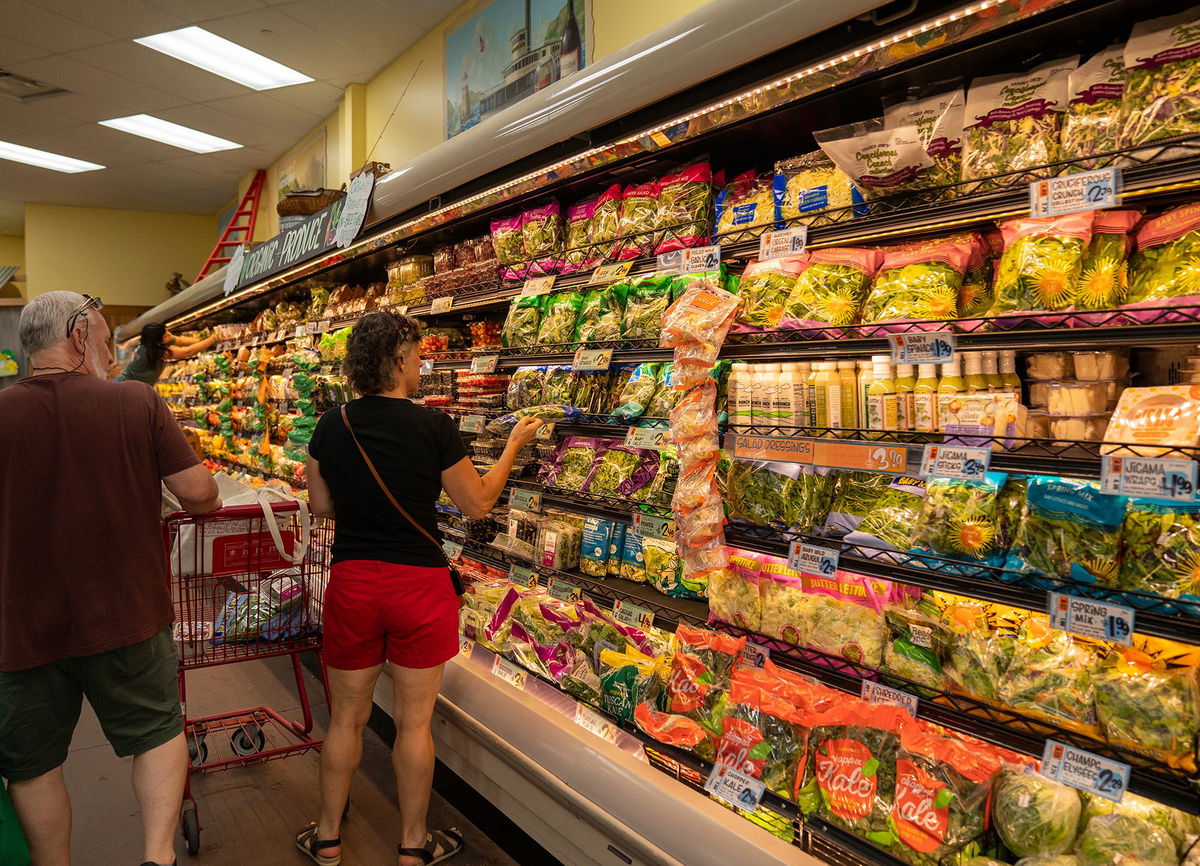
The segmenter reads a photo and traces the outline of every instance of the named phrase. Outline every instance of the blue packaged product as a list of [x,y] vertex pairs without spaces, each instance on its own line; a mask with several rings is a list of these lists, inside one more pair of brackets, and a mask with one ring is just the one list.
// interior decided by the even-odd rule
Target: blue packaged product
[[608,549],[607,572],[607,577],[620,577],[625,539],[629,527],[623,523],[614,523]]
[[584,522],[581,545],[579,569],[585,575],[602,578],[607,574],[609,551],[615,524],[611,521],[587,516]]
[[620,576],[629,580],[643,584],[646,580],[645,573],[642,538],[630,529],[626,529],[622,550]]

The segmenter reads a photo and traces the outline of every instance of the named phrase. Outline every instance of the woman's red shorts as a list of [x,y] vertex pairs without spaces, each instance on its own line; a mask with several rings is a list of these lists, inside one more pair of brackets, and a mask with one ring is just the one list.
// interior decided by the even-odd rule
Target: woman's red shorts
[[458,653],[458,601],[447,568],[418,567],[371,560],[348,560],[333,564],[324,600],[324,655],[327,666],[340,670],[362,670],[388,661],[395,665],[410,668],[428,668],[443,664]]

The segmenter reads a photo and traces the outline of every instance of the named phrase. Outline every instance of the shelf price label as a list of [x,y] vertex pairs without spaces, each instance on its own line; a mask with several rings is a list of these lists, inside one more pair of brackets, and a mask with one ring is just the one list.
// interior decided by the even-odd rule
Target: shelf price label
[[1134,631],[1135,616],[1133,608],[1051,591],[1048,602],[1048,611],[1052,627],[1090,638],[1131,645]]
[[582,704],[577,702],[574,717],[575,723],[591,733],[611,743],[615,743],[618,729],[613,723]]
[[614,602],[613,615],[614,619],[621,624],[647,631],[653,626],[654,614],[650,611],[622,600]]
[[524,690],[526,685],[527,673],[516,665],[497,655],[492,662],[491,673],[519,690]]
[[548,441],[553,435],[556,424],[552,421],[544,421],[541,427],[538,428],[536,436],[537,440],[542,441]]
[[467,415],[462,418],[459,426],[461,432],[471,434],[477,434],[481,431],[486,419],[481,415]]
[[474,374],[489,373],[495,373],[499,359],[498,355],[487,355],[485,356],[477,356],[472,359],[470,368],[470,372]]
[[716,764],[704,785],[704,789],[714,797],[742,810],[752,813],[757,810],[765,791],[765,784],[725,764]]
[[771,652],[770,648],[759,644],[748,641],[745,645],[739,666],[745,668],[754,668],[761,669],[765,667],[765,662],[770,659]]
[[472,655],[474,646],[474,641],[465,636],[460,636],[459,645],[459,655],[469,658]]
[[431,313],[436,315],[448,312],[452,309],[453,299],[450,295],[432,299],[431,306]]
[[526,279],[522,286],[520,297],[530,297],[543,295],[549,293],[552,289],[556,280],[555,275]]
[[318,332],[319,322],[311,321],[305,324],[304,329],[305,335],[310,336],[315,334]]
[[445,554],[447,558],[452,560],[460,557],[463,553],[464,548],[462,544],[451,540],[444,540],[442,546]]
[[990,467],[991,450],[987,448],[950,446],[929,444],[924,447],[921,468],[921,475],[970,480],[982,480]]
[[1036,217],[1056,216],[1075,212],[1115,207],[1119,202],[1122,180],[1120,170],[1114,167],[1073,173],[1058,177],[1031,182],[1029,186],[1030,215]]
[[634,260],[628,260],[623,262],[612,264],[604,265],[595,269],[589,277],[588,284],[594,284],[610,283],[627,276],[634,264]]
[[915,718],[918,712],[919,701],[916,696],[904,691],[876,682],[863,680],[861,688],[861,698],[866,701],[897,706],[906,710]]
[[721,260],[721,247],[717,245],[694,247],[676,250],[658,255],[656,259],[656,270],[660,272],[673,272],[685,274],[712,271],[717,269]]
[[331,321],[327,319],[318,322],[316,328],[316,333],[325,333],[330,330],[331,325]]
[[957,350],[956,336],[948,331],[932,331],[928,332],[889,335],[888,339],[891,347],[892,361],[896,364],[939,364],[951,362],[955,359]]
[[644,538],[649,537],[672,542],[675,538],[675,530],[674,521],[669,518],[650,515],[635,511],[632,518],[632,528],[635,535]]
[[1187,502],[1196,501],[1197,479],[1197,464],[1195,460],[1115,456],[1107,455],[1102,458],[1101,488],[1103,493]]
[[572,602],[579,601],[582,597],[582,592],[581,588],[569,582],[556,577],[552,577],[549,582],[548,592],[550,596],[561,601],[568,602]]
[[527,567],[514,564],[510,566],[509,577],[512,582],[523,587],[528,588],[535,586],[537,583],[538,576],[536,572]]
[[513,488],[510,492],[509,499],[509,503],[512,508],[536,512],[540,511],[542,502],[542,495],[541,493],[521,488]]
[[599,372],[608,370],[611,365],[613,350],[609,349],[586,349],[580,348],[575,353],[572,365],[573,371]]
[[647,449],[660,450],[668,447],[669,432],[668,428],[644,427],[630,427],[627,431],[625,439],[625,445],[630,447]]
[[1053,740],[1047,740],[1044,749],[1040,771],[1043,775],[1068,786],[1120,803],[1128,787],[1130,774],[1129,765]]
[[839,551],[810,544],[795,541],[789,546],[788,567],[801,573],[820,577],[831,577],[835,575],[838,569],[840,555]]
[[759,260],[772,259],[798,255],[804,252],[807,242],[808,226],[801,226],[795,228],[777,231],[766,232],[760,237]]

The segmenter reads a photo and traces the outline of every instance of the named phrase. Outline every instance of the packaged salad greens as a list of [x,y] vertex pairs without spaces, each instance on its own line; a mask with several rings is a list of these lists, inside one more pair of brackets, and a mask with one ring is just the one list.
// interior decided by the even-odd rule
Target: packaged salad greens
[[745,638],[737,638],[680,624],[676,632],[676,648],[667,689],[669,712],[686,716],[700,723],[714,739],[721,734],[726,696],[733,672],[739,661],[745,646]]
[[871,559],[880,556],[879,551],[907,551],[912,545],[912,540],[923,505],[926,486],[924,479],[901,476],[888,479],[888,484],[865,517],[852,532],[845,537],[844,543],[858,547],[861,555]]
[[994,786],[993,817],[996,829],[1005,845],[1018,857],[1062,854],[1071,850],[1075,843],[1081,809],[1080,797],[1074,789],[1032,772],[1004,771]]
[[580,312],[583,302],[581,294],[574,292],[565,292],[549,296],[545,299],[544,312],[535,342],[539,345],[565,344],[573,342]]
[[1173,664],[1133,646],[1115,647],[1102,661],[1095,675],[1095,705],[1098,722],[1106,740],[1111,744],[1190,773],[1196,770],[1195,751],[1196,736],[1200,729],[1200,687],[1197,682],[1197,669],[1189,664]]
[[707,752],[711,755],[713,751],[710,732],[691,718],[678,714],[668,714],[654,709],[649,702],[643,702],[634,709],[634,719],[639,729],[660,742],[681,748],[702,752],[707,741]]
[[[876,336],[892,330],[909,330],[913,321],[957,319],[959,297],[965,272],[972,253],[971,244],[962,241],[936,240],[903,245],[884,250],[883,259],[862,311],[863,324],[878,326],[861,330],[865,336]],[[931,329],[946,325],[929,325]]]
[[614,444],[605,451],[595,469],[589,488],[591,493],[622,498],[635,498],[639,491],[649,488],[658,470],[659,462],[658,452],[648,449],[631,448],[620,444]]
[[890,582],[839,571],[832,577],[819,577],[805,574],[801,576],[803,596],[795,625],[799,633],[798,645],[811,647],[829,655],[839,656],[853,662],[877,668],[882,664],[885,631],[882,611],[891,598],[893,589]]
[[1011,633],[994,631],[995,614],[989,607],[979,603],[953,602],[946,605],[939,618],[945,631],[945,637],[939,653],[947,678],[955,690],[979,700],[995,703],[999,701],[998,688],[1011,662],[1015,642]]
[[572,436],[565,439],[543,470],[542,480],[546,486],[573,491],[586,491],[592,479],[593,471],[601,456],[610,446],[610,440],[595,438]]
[[515,265],[524,261],[522,230],[522,220],[520,215],[514,217],[493,221],[490,226],[493,246],[497,261],[501,265]]
[[536,344],[542,318],[543,297],[539,296],[515,298],[511,303],[502,332],[502,344],[507,347],[528,347]]
[[1113,310],[1125,302],[1129,291],[1128,258],[1133,244],[1129,234],[1140,218],[1140,213],[1132,210],[1106,210],[1096,212],[1092,237],[1087,249],[1074,293],[1074,305],[1076,310]]
[[717,763],[725,764],[753,778],[761,779],[768,788],[780,796],[792,801],[796,799],[807,749],[808,731],[803,715],[790,701],[784,688],[771,677],[761,672],[743,668],[733,673],[727,712],[722,723],[722,732],[716,747]]
[[719,240],[721,236],[743,231],[751,228],[773,224],[775,220],[774,174],[758,175],[753,170],[735,176],[731,182],[717,194],[715,205],[716,219],[716,234]]
[[1122,145],[1130,147],[1177,136],[1194,134],[1200,130],[1200,67],[1195,58],[1200,39],[1197,33],[1197,12],[1194,8],[1184,12],[1135,24],[1124,49],[1124,64],[1127,77],[1123,106]]
[[[915,608],[893,602],[883,613],[887,631],[883,651],[882,670],[908,680],[900,685],[901,689],[912,690],[911,682],[938,691],[945,691],[949,686],[937,649],[945,643],[945,634],[933,600],[923,599]],[[923,695],[919,689],[916,694]]]
[[736,332],[777,329],[783,314],[785,304],[795,286],[798,274],[802,272],[807,261],[807,255],[751,262],[743,273],[738,292],[740,306],[731,330]]
[[999,697],[1006,706],[1028,715],[1047,717],[1061,726],[1095,736],[1097,728],[1094,704],[1095,694],[1093,678],[1096,661],[1094,651],[1070,633],[1051,628],[1045,615],[1032,614],[1021,621],[1016,634],[1011,662],[999,688]]
[[1006,74],[976,79],[971,83],[966,100],[962,162],[962,180],[977,180],[1018,171],[1022,174],[992,181],[987,186],[1020,185],[1034,178],[1052,175],[1057,169],[1039,169],[1060,159],[1060,143],[1063,118],[1067,109],[1069,77],[1078,65],[1078,57],[1045,63],[1029,72],[1013,76]]
[[653,250],[656,255],[684,248],[706,245],[711,235],[713,199],[713,177],[710,164],[705,160],[688,166],[661,178],[656,221],[664,234]]
[[641,417],[651,403],[656,392],[660,385],[659,374],[661,363],[645,363],[637,366],[624,386],[616,401],[617,406],[610,414],[627,421]]
[[926,486],[926,493],[913,542],[916,548],[949,558],[977,562],[994,562],[1005,553],[996,548],[995,541],[999,527],[998,493],[1005,480],[1005,475],[988,472],[984,479],[977,481],[935,477],[930,478]]
[[801,156],[777,162],[775,167],[774,186],[777,219],[783,221],[800,220],[807,215],[853,207],[856,215],[861,214],[862,195],[846,173],[836,166],[823,151],[818,150]]
[[[1123,58],[1124,48],[1115,44],[1098,53],[1083,63],[1070,74],[1068,86],[1069,102],[1062,129],[1061,156],[1062,160],[1078,160],[1118,150],[1121,146],[1122,106],[1126,75]],[[1101,167],[1109,160],[1089,160],[1078,165],[1079,170]]]
[[648,255],[653,248],[659,236],[658,212],[659,184],[653,181],[638,185],[632,185],[625,188],[622,194],[622,208],[618,234],[622,238],[617,247],[615,255],[619,260],[630,259]]
[[961,143],[964,123],[965,93],[961,86],[944,90],[944,84],[928,88],[914,88],[906,97],[896,101],[885,101],[883,121],[886,128],[916,126],[920,141],[934,164],[925,177],[929,185],[939,187],[958,183],[961,175]]
[[825,524],[824,534],[841,537],[855,530],[872,511],[893,480],[892,476],[866,471],[842,471],[835,475],[834,489]]
[[674,542],[651,538],[643,538],[643,552],[646,568],[646,580],[666,597],[699,600],[707,598],[709,587],[709,578],[707,573],[685,569]]
[[843,327],[855,324],[882,257],[878,250],[847,248],[827,248],[809,253],[807,265],[797,277],[796,283],[785,303],[780,327],[802,329],[828,326]]
[[619,577],[639,583],[645,582],[645,568],[642,538],[631,529],[627,529],[624,536]]
[[658,372],[660,383],[646,410],[647,418],[663,419],[668,418],[670,414],[684,397],[686,392],[682,389],[677,387],[677,378],[673,361],[662,364]]
[[618,284],[603,290],[594,290],[584,294],[578,320],[576,337],[577,341],[592,343],[596,342],[615,341],[620,339],[624,309],[626,286]]
[[801,476],[803,469],[801,464],[734,460],[728,471],[726,501],[730,518],[764,526],[777,525],[790,526],[798,483],[797,479]]
[[868,200],[925,189],[935,184],[937,179],[934,160],[928,154],[919,129],[915,124],[887,126],[881,118],[814,132],[814,139],[835,164],[848,175]]
[[620,184],[614,184],[599,195],[592,216],[589,237],[591,248],[591,254],[602,260],[610,259],[615,257],[617,245],[615,241],[620,235],[620,230],[623,200],[623,191]]
[[576,382],[572,375],[572,371],[569,366],[558,365],[545,368],[542,384],[542,400],[548,405],[555,405],[572,406],[574,399],[574,389]]
[[[993,305],[993,293],[994,265],[991,244],[978,231],[953,237],[968,239],[971,245],[971,253],[963,279],[958,300],[958,314],[961,319],[985,317]],[[998,232],[993,232],[993,236],[997,239],[997,244],[1002,250],[1002,241]],[[966,328],[972,330],[978,326],[974,323]]]
[[579,409],[581,413],[592,414],[600,413],[607,404],[609,399],[609,381],[610,377],[608,371],[571,371],[570,376],[571,402],[574,407]]
[[635,708],[642,703],[657,704],[658,681],[656,675],[657,660],[633,651],[622,653],[606,649],[600,653],[599,671],[601,687],[601,708],[607,712],[626,722],[633,722]]
[[1162,828],[1138,818],[1117,814],[1094,817],[1088,821],[1078,840],[1076,853],[1080,866],[1118,866],[1122,863],[1134,863],[1149,866],[1170,866],[1178,861],[1175,843],[1169,834]]
[[506,403],[507,408],[511,410],[517,410],[541,404],[543,368],[529,366],[517,368],[510,379],[507,390]]
[[579,569],[585,575],[601,578],[605,577],[610,545],[615,522],[587,516],[584,523],[581,543]]
[[712,576],[709,588],[709,622],[722,621],[752,631],[760,631],[762,622],[762,601],[760,595],[759,580],[762,564],[759,555],[750,551],[736,550],[730,552],[729,565]]
[[1174,504],[1134,498],[1129,504],[1121,528],[1119,567],[1116,584],[1122,589],[1153,593],[1166,597],[1200,601],[1200,505],[1180,503]]
[[1200,818],[1173,808],[1162,803],[1144,798],[1129,792],[1125,793],[1120,803],[1081,791],[1083,807],[1080,818],[1080,827],[1085,828],[1092,819],[1099,816],[1117,814],[1139,819],[1165,830],[1175,843],[1178,856],[1184,858],[1182,866],[1190,866],[1192,859],[1187,856],[1200,835]]
[[624,548],[627,526],[623,523],[615,523],[609,546],[606,577],[620,577],[622,556]]
[[561,272],[566,274],[581,270],[589,270],[596,266],[596,260],[589,245],[592,226],[592,219],[597,207],[597,201],[592,199],[570,206],[567,211],[566,230],[564,245],[565,252]]
[[627,293],[622,328],[622,336],[628,340],[658,340],[661,332],[661,320],[671,301],[674,278],[670,275],[657,273],[635,279],[630,285]]
[[[1128,300],[1123,309],[1131,310],[1139,307],[1190,306],[1200,304],[1200,201],[1175,208],[1145,222],[1136,235],[1137,252],[1130,266],[1130,290]],[[1156,311],[1145,314],[1147,321],[1161,321],[1161,315]]]
[[530,261],[555,260],[562,254],[564,235],[561,207],[557,201],[551,201],[525,211],[521,214],[522,232],[522,245],[525,258]]
[[1074,301],[1074,293],[1082,273],[1083,261],[1091,239],[1094,216],[1090,210],[1057,217],[1013,219],[1000,225],[1004,241],[1004,252],[997,268],[994,288],[995,300],[990,315],[997,316],[1011,313],[1067,309]]
[[761,564],[759,580],[762,608],[761,634],[797,646],[803,645],[803,637],[808,629],[805,619],[807,608],[802,577],[799,572],[789,568],[785,559],[764,554],[759,557]]

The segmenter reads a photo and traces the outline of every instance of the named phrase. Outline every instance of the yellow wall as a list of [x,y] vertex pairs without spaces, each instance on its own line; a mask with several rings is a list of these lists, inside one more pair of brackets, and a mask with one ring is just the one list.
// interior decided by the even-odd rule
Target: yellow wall
[[24,297],[25,283],[20,281],[25,275],[25,246],[23,237],[0,235],[0,266],[8,266],[17,265],[21,267],[16,276],[17,282],[9,281],[0,291],[0,297]]
[[28,275],[26,297],[60,289],[89,292],[114,305],[154,305],[169,298],[165,284],[175,270],[192,280],[213,248],[213,219],[209,216],[73,207],[29,203],[25,207],[25,265]]

